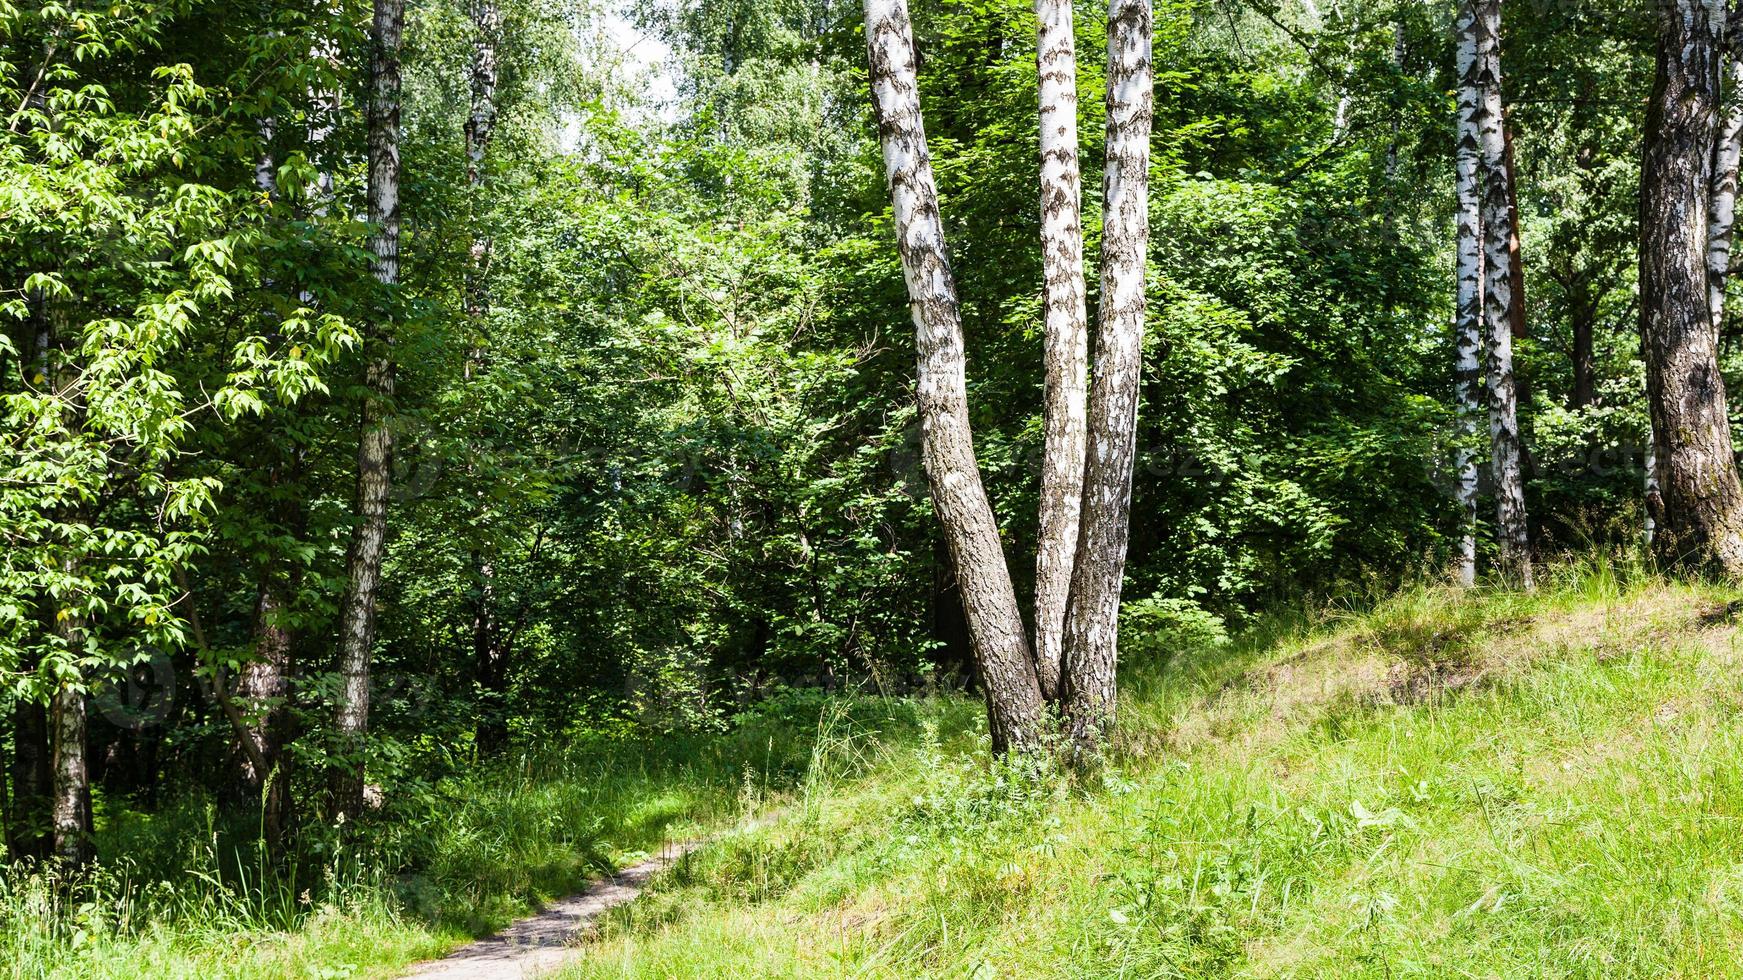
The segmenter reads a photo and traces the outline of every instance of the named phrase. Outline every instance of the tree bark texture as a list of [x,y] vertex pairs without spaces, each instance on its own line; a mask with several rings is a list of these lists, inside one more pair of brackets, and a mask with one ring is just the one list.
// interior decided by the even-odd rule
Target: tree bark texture
[[[283,583],[276,580],[272,567],[263,567],[259,573],[253,622],[254,658],[240,669],[234,695],[248,724],[239,737],[248,739],[255,749],[251,752],[239,746],[231,761],[236,774],[230,792],[237,802],[260,806],[265,837],[274,846],[284,840],[292,816],[287,773],[283,771],[283,749],[290,735],[289,701],[293,650],[293,636],[285,620],[289,604]],[[254,760],[260,759],[265,771]]]
[[472,56],[469,68],[470,108],[464,128],[468,188],[473,214],[473,234],[465,283],[467,312],[477,335],[481,338],[489,303],[485,278],[493,243],[478,220],[480,190],[483,183],[485,158],[494,130],[498,113],[499,55],[503,29],[503,16],[498,0],[470,0],[469,11],[473,28]]
[[[1740,162],[1743,158],[1743,72],[1738,63],[1739,46],[1738,24],[1727,24],[1721,57],[1721,123],[1715,147],[1708,220],[1708,290],[1714,334],[1722,336],[1735,221]],[[1737,18],[1734,10],[1730,19]]]
[[405,0],[376,0],[374,7],[368,124],[368,202],[373,275],[382,287],[376,321],[371,329],[359,444],[355,523],[347,557],[347,585],[341,608],[339,672],[341,688],[336,725],[346,757],[335,769],[331,803],[333,811],[353,815],[361,811],[364,781],[360,744],[369,724],[369,660],[375,632],[376,605],[386,541],[386,520],[391,477],[392,432],[390,427],[394,382],[392,306],[399,275],[400,178],[399,133],[401,98],[400,50]]
[[1743,495],[1734,460],[1709,289],[1710,205],[1721,102],[1720,46],[1725,8],[1716,0],[1676,0],[1660,9],[1655,83],[1648,108],[1642,166],[1640,279],[1642,336],[1646,353],[1648,392],[1659,481],[1659,514],[1653,548],[1666,563],[1716,568],[1731,576],[1743,575]]
[[1460,8],[1456,24],[1458,79],[1458,112],[1456,154],[1456,182],[1458,206],[1454,391],[1459,440],[1455,455],[1457,498],[1463,521],[1455,572],[1458,582],[1468,587],[1475,584],[1479,478],[1476,448],[1478,420],[1482,412],[1480,397],[1484,272],[1480,167],[1480,126],[1481,104],[1478,33],[1475,2],[1467,0]]
[[1523,485],[1523,447],[1518,424],[1517,391],[1512,355],[1514,292],[1511,191],[1507,160],[1499,42],[1501,0],[1470,0],[1475,8],[1476,59],[1475,76],[1479,94],[1478,141],[1484,244],[1484,322],[1487,351],[1486,369],[1489,404],[1491,463],[1501,570],[1514,581],[1529,588],[1532,583],[1532,570]]
[[1037,0],[1041,216],[1045,322],[1045,445],[1041,480],[1034,611],[1036,668],[1043,695],[1050,701],[1058,697],[1066,605],[1078,541],[1086,449],[1087,319],[1081,220],[1081,185],[1077,123],[1078,102],[1071,0]]
[[979,674],[988,701],[992,738],[997,749],[1024,752],[1038,747],[1043,707],[1035,666],[991,507],[980,476],[970,430],[965,377],[965,352],[956,290],[950,266],[918,97],[915,56],[906,0],[864,0],[870,81],[903,268],[917,334],[918,409],[922,433],[922,456],[962,600]]
[[1114,720],[1119,609],[1129,533],[1129,516],[1146,309],[1146,277],[1148,238],[1148,175],[1153,107],[1153,81],[1151,57],[1152,9],[1149,0],[1110,0],[1107,32],[1106,155],[1099,319],[1093,381],[1088,409],[1088,444],[1080,538],[1066,621],[1063,705],[1068,735],[1078,755],[1092,753],[1109,732]]

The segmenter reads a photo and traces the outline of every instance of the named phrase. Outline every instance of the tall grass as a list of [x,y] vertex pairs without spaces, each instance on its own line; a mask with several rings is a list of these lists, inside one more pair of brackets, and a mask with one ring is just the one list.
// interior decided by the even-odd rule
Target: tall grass
[[870,766],[871,745],[915,740],[928,706],[896,699],[834,700],[796,693],[740,718],[731,733],[624,737],[590,736],[429,780],[410,779],[388,788],[385,811],[342,834],[335,828],[308,827],[285,860],[269,859],[253,826],[225,823],[210,800],[184,795],[154,814],[101,806],[96,870],[68,882],[48,868],[16,867],[0,875],[0,976],[256,976],[381,974],[498,926],[669,840],[703,835],[794,799],[805,805]]
[[[633,906],[618,910],[565,974],[570,977],[774,976],[939,977],[1485,976],[1574,977],[1743,976],[1743,779],[1735,762],[1743,743],[1743,683],[1730,587],[1664,580],[1627,564],[1589,560],[1546,568],[1537,594],[1422,586],[1173,659],[1159,676],[1129,676],[1122,708],[1127,749],[1100,784],[1067,791],[1056,781],[1029,782],[958,748],[916,751],[825,797],[810,815],[723,842]],[[1393,680],[1455,650],[1480,678],[1400,700]]]

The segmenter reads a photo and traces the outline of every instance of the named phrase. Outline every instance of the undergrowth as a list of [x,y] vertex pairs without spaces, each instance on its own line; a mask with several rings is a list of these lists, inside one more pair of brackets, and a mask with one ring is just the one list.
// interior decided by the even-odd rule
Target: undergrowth
[[[292,876],[251,860],[197,802],[153,816],[107,813],[103,870],[76,893],[35,872],[0,879],[0,971],[23,976],[387,976],[667,838],[715,835],[633,904],[610,912],[580,945],[566,976],[1198,977],[1203,976],[1737,976],[1743,925],[1743,774],[1735,589],[1664,579],[1623,560],[1596,558],[1547,569],[1536,593],[1417,585],[1367,603],[1256,618],[1231,637],[1215,629],[1170,627],[1173,648],[1125,665],[1119,737],[1108,766],[1085,784],[1036,765],[990,761],[981,708],[970,699],[787,699],[745,719],[730,735],[594,741],[429,782],[350,847],[317,854]],[[204,847],[190,852],[151,849],[205,820]]]

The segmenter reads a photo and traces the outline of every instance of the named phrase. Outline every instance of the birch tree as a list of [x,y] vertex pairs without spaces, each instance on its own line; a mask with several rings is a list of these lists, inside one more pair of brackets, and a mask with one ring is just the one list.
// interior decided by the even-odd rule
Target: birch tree
[[366,394],[362,408],[354,525],[346,562],[347,587],[341,605],[339,664],[341,686],[336,725],[344,751],[350,754],[335,766],[331,805],[336,812],[354,814],[361,809],[364,784],[361,742],[369,723],[369,661],[375,633],[377,596],[386,539],[386,522],[393,436],[390,426],[394,388],[392,309],[399,277],[399,132],[401,97],[400,49],[404,17],[404,0],[375,0],[371,32],[370,95],[368,114],[368,209],[372,274],[381,288],[377,317],[367,341]]
[[1528,587],[1533,583],[1522,473],[1523,447],[1518,427],[1517,392],[1512,356],[1514,293],[1514,266],[1512,252],[1512,195],[1507,156],[1499,38],[1502,0],[1473,0],[1477,59],[1474,71],[1478,92],[1477,135],[1484,249],[1483,286],[1491,460],[1501,567],[1510,578]]
[[1087,320],[1081,220],[1081,185],[1077,123],[1078,102],[1071,0],[1036,0],[1040,147],[1041,223],[1045,319],[1045,445],[1040,497],[1034,609],[1036,666],[1042,693],[1049,701],[1058,697],[1067,598],[1078,543],[1085,461],[1086,423]]
[[1475,584],[1478,474],[1475,444],[1481,406],[1478,389],[1481,379],[1480,350],[1483,316],[1483,252],[1480,171],[1480,117],[1482,106],[1476,0],[1465,0],[1460,7],[1456,22],[1458,79],[1458,114],[1456,156],[1456,185],[1458,205],[1457,256],[1457,289],[1454,390],[1459,442],[1455,454],[1457,497],[1463,519],[1455,572],[1460,583],[1468,587]]
[[1726,18],[1724,43],[1721,49],[1721,123],[1714,153],[1708,224],[1708,285],[1709,305],[1715,333],[1722,335],[1726,304],[1726,289],[1730,268],[1740,164],[1743,159],[1743,71],[1739,71],[1738,56],[1743,47],[1743,6],[1734,6]]
[[917,336],[917,399],[922,437],[921,453],[934,504],[956,576],[980,678],[987,697],[993,742],[997,750],[1028,751],[1038,747],[1043,708],[1039,683],[992,508],[982,482],[969,425],[964,346],[956,288],[948,256],[918,95],[914,49],[906,0],[865,0],[864,9],[870,83],[902,264]]
[[1654,549],[1667,562],[1714,567],[1731,576],[1743,575],[1743,490],[1735,465],[1723,382],[1719,372],[1711,276],[1711,200],[1722,97],[1720,50],[1724,32],[1724,7],[1716,0],[1674,0],[1659,9],[1655,82],[1647,113],[1641,175],[1640,317],[1647,364],[1647,386],[1659,486]]
[[1146,302],[1145,280],[1148,248],[1148,172],[1153,103],[1151,51],[1152,9],[1149,0],[1110,0],[1107,31],[1106,130],[1107,154],[1103,186],[1104,205],[1099,318],[1094,374],[1088,409],[1088,445],[1080,535],[1066,620],[1063,707],[1069,737],[1080,756],[1105,738],[1114,720],[1119,608],[1129,534],[1129,515]]

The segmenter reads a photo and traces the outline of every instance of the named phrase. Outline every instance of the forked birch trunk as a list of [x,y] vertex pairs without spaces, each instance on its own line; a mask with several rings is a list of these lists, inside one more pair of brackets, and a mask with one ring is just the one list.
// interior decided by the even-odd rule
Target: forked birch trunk
[[1149,0],[1110,0],[1107,31],[1106,156],[1098,336],[1088,412],[1088,443],[1080,537],[1066,621],[1062,702],[1069,740],[1079,759],[1095,754],[1114,722],[1119,610],[1129,533],[1129,515],[1146,309],[1146,276],[1148,241],[1148,176],[1153,103],[1151,50],[1152,10]]

